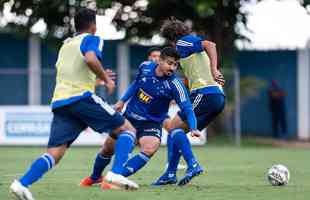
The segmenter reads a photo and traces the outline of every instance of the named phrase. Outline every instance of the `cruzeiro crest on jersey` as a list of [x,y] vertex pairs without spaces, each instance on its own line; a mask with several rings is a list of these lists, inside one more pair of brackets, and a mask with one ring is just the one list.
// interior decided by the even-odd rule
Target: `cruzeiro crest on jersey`
[[142,102],[147,104],[150,103],[150,102],[152,98],[150,95],[145,92],[140,88],[137,94],[138,95],[138,99]]

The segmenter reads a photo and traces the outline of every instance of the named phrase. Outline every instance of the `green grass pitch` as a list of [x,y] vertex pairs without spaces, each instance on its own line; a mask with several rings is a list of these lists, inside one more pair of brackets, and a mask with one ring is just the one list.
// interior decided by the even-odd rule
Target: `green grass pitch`
[[[161,148],[158,153],[154,156],[147,166],[131,178],[140,185],[140,189],[136,191],[103,191],[99,187],[81,188],[78,186],[80,179],[89,174],[91,170],[94,157],[98,148],[92,147],[74,147],[68,151],[61,163],[53,170],[48,173],[44,178],[30,188],[36,200],[100,200],[98,199],[115,200],[132,199],[139,200],[163,200],[167,199],[176,200],[249,200],[305,200],[310,199],[310,150],[263,147],[243,147],[239,148],[221,145],[221,146],[209,145],[211,146],[195,147],[194,150],[200,162],[208,173],[195,178],[190,185],[182,187],[175,186],[155,187],[151,187],[150,183],[154,181],[163,172],[166,158],[166,148]],[[7,200],[14,199],[8,191],[8,187],[14,178],[21,176],[30,164],[32,160],[36,158],[44,152],[44,147],[0,147],[0,200]],[[280,163],[285,165],[289,168],[291,175],[291,179],[288,185],[283,187],[278,187],[270,186],[266,179],[266,173],[268,168],[274,163]],[[185,171],[179,171],[178,178],[183,175]]]

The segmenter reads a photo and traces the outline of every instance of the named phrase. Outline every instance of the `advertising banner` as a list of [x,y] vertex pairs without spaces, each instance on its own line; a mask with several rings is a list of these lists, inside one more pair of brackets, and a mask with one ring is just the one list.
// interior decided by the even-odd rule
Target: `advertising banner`
[[[0,106],[0,145],[46,145],[48,141],[50,129],[52,118],[52,113],[49,106]],[[90,128],[83,131],[73,145],[101,145],[106,137],[106,133],[101,134],[97,133]],[[193,138],[189,136],[191,143],[195,145],[200,145],[205,144],[206,141],[205,132],[201,138]],[[169,115],[172,116],[177,112],[178,108],[174,106],[169,110]],[[167,132],[163,129],[162,144],[164,145],[166,144]]]

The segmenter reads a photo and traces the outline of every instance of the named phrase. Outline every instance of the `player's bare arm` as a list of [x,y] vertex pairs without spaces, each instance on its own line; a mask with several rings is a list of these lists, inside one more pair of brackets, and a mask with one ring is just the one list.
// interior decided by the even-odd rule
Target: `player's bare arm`
[[[114,81],[116,80],[116,74],[113,70],[109,69],[105,69],[106,72],[110,79]],[[105,84],[106,83],[102,80],[98,78],[96,80],[96,86],[99,85],[100,85],[104,86]]]
[[211,70],[214,80],[218,83],[223,86],[225,83],[225,82],[224,78],[222,74],[219,70],[218,68],[218,64],[217,59],[218,61],[217,55],[216,44],[213,42],[206,40],[205,39],[202,43],[203,46],[210,59],[210,62]]
[[115,103],[114,108],[117,112],[121,112],[125,104],[125,102],[121,100],[118,100],[116,104]]
[[96,52],[90,51],[88,52],[86,52],[84,58],[85,56],[85,61],[88,66],[91,70],[97,77],[105,82],[105,87],[106,85],[109,95],[110,93],[111,95],[115,88],[115,82],[110,78],[108,74],[103,68],[95,53]]

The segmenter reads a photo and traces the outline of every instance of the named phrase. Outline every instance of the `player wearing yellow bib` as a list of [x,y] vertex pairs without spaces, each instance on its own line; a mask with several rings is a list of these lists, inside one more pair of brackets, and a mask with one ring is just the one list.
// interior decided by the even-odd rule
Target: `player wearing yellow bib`
[[[121,175],[125,163],[135,144],[135,130],[132,125],[104,101],[94,94],[94,90],[96,82],[96,77],[104,81],[107,88],[110,93],[115,89],[115,83],[110,78],[101,65],[103,43],[101,39],[93,34],[96,32],[96,14],[93,10],[87,9],[81,9],[75,17],[75,27],[78,34],[72,38],[65,40],[59,52],[56,65],[57,71],[56,84],[51,106],[52,107],[53,117],[48,145],[46,153],[33,162],[29,169],[20,179],[13,182],[10,187],[11,192],[20,200],[32,200],[34,199],[28,187],[37,181],[58,163],[64,155],[66,151],[83,130],[90,127],[98,133],[107,132],[112,132],[117,135],[117,140],[115,146],[115,159],[111,170],[105,177],[107,181],[131,189],[137,189],[138,185]],[[102,152],[99,152],[96,159],[99,164],[110,162],[111,158],[102,156]]]
[[[199,130],[202,130],[224,109],[225,99],[221,84],[224,85],[224,79],[217,67],[217,54],[214,42],[203,40],[199,37],[192,34],[190,29],[183,22],[173,19],[171,20],[166,20],[162,27],[161,32],[162,36],[173,46],[176,48],[181,57],[180,62],[181,68],[184,75],[187,80],[190,93],[190,97],[197,120],[197,126]],[[191,160],[193,153],[190,149],[189,141],[184,132],[187,130],[186,118],[184,117],[184,113],[179,112],[172,120],[166,120],[165,127],[169,133],[172,141],[168,146],[169,164],[165,172],[153,185],[175,184],[177,182],[176,173],[181,154],[183,156],[188,166],[185,176],[178,182],[180,186],[184,185],[191,181],[192,178],[204,172],[196,160]]]

